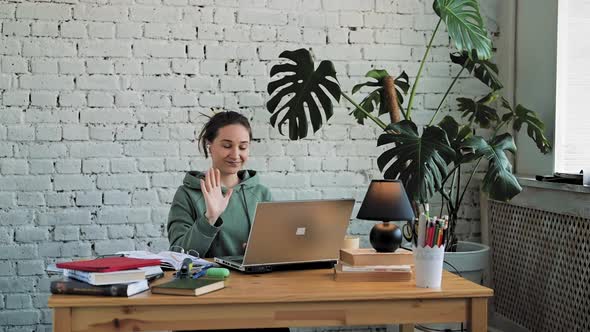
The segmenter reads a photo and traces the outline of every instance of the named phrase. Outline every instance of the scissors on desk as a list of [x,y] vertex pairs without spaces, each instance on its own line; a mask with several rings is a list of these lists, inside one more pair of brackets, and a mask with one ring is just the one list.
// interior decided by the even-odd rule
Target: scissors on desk
[[409,221],[404,225],[402,227],[402,232],[403,236],[407,241],[411,242],[416,246],[417,246],[417,242],[418,236],[415,222]]

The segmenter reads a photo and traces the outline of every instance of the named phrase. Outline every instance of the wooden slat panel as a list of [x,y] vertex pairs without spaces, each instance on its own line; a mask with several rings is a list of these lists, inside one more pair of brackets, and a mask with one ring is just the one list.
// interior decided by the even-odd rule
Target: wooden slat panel
[[81,332],[103,331],[110,329],[121,331],[136,331],[166,329],[192,329],[278,327],[376,325],[377,324],[422,322],[429,323],[467,320],[467,308],[469,300],[451,299],[447,300],[430,300],[426,301],[416,300],[360,302],[356,301],[332,303],[304,303],[284,304],[280,306],[269,304],[243,305],[211,305],[143,306],[116,308],[73,308],[74,318],[72,331]]

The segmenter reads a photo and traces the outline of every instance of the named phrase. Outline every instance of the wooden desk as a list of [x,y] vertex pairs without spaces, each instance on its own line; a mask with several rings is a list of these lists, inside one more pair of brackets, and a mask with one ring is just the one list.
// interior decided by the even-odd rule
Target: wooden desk
[[335,326],[401,324],[401,331],[413,331],[413,323],[467,322],[470,331],[487,332],[487,300],[493,294],[492,290],[444,271],[441,291],[416,288],[414,282],[334,282],[332,270],[307,270],[255,275],[248,275],[232,272],[225,289],[196,297],[157,295],[146,292],[127,298],[63,295],[52,295],[47,303],[54,311],[53,317],[54,331],[125,331],[241,328],[274,327]]

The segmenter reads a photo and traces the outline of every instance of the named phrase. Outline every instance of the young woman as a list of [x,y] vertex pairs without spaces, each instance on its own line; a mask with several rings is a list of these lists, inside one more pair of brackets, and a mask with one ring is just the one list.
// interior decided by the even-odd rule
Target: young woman
[[248,159],[252,134],[250,124],[244,116],[236,112],[229,111],[215,114],[204,126],[199,136],[199,143],[206,157],[211,157],[212,167],[204,172],[191,171],[186,174],[182,185],[178,189],[173,200],[168,219],[168,237],[171,246],[183,247],[186,251],[195,250],[203,257],[211,258],[215,256],[242,255],[247,241],[257,202],[272,200],[270,191],[260,183],[256,170],[241,170]]
[[[255,207],[258,202],[271,200],[270,191],[260,183],[256,172],[252,170],[241,170],[248,159],[252,134],[250,125],[247,119],[239,113],[230,111],[215,114],[205,125],[199,136],[199,142],[206,158],[210,156],[212,161],[212,167],[205,172],[188,172],[184,178],[183,185],[179,187],[173,200],[168,219],[168,237],[171,246],[183,247],[186,251],[195,250],[203,257],[210,258],[216,256],[243,255],[251,226]],[[248,331],[288,332],[290,328],[271,328],[269,329],[243,329],[223,330],[227,332]]]

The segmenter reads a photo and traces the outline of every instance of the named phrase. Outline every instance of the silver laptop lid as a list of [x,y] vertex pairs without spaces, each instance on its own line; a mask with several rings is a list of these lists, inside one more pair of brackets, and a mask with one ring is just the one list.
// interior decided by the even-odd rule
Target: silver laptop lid
[[272,264],[323,261],[339,259],[339,251],[342,246],[354,204],[354,199],[340,199],[338,200],[286,201],[278,202],[263,202],[257,204],[253,223],[244,257],[243,265]]

